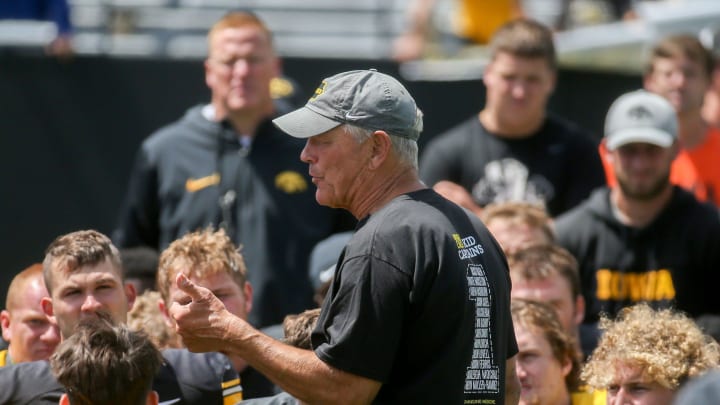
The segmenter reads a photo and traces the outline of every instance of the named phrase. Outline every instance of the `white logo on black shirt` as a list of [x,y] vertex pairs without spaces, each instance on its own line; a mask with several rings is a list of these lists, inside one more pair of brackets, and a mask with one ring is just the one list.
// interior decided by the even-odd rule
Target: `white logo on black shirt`
[[481,244],[479,244],[474,236],[470,236],[462,237],[458,234],[453,234],[452,236],[458,248],[458,252],[460,260],[465,260],[473,258],[480,255],[484,253],[484,250]]
[[491,317],[491,305],[492,297],[490,293],[488,280],[482,264],[469,264],[467,271],[467,277],[469,293],[469,300],[474,301],[475,311],[475,328],[472,358],[466,372],[465,386],[464,393],[498,393],[500,384],[499,367],[494,363],[490,321]]

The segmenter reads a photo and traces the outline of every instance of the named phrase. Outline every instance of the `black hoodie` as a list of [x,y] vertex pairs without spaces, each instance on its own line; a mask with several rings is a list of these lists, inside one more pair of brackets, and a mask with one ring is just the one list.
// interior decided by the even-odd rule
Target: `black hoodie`
[[695,316],[705,313],[720,313],[720,300],[717,296],[720,286],[720,218],[716,207],[698,201],[684,189],[674,186],[670,201],[651,223],[643,228],[633,228],[620,223],[613,214],[610,202],[610,190],[606,188],[597,189],[587,201],[558,218],[556,222],[558,241],[578,259],[583,294],[587,302],[585,323],[596,322],[601,311],[613,316],[622,308],[638,302],[646,302],[655,308],[673,307]]

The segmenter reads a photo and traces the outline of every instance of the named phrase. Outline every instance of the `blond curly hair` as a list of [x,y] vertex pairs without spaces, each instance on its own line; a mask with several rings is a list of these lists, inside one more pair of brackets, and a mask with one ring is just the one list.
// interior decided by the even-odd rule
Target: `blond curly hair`
[[621,311],[615,321],[605,318],[601,319],[600,327],[604,332],[598,345],[582,371],[582,379],[593,389],[606,389],[613,383],[619,366],[637,367],[652,381],[670,390],[676,390],[688,379],[720,365],[720,347],[711,336],[705,335],[692,319],[679,312],[670,309],[654,310],[646,304],[638,304]]
[[174,241],[160,254],[157,278],[157,287],[165,303],[170,303],[169,290],[179,272],[183,271],[186,276],[202,278],[215,274],[224,272],[230,275],[242,291],[247,279],[247,269],[242,255],[239,248],[235,246],[223,229],[216,230],[209,228],[189,233]]

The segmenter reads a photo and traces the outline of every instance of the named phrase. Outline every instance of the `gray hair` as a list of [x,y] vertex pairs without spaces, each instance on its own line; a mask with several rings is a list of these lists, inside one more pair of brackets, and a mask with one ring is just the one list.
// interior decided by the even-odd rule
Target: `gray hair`
[[[397,136],[389,133],[392,147],[399,159],[403,162],[411,166],[413,169],[418,170],[418,146],[416,141],[408,138]],[[349,124],[345,124],[344,127],[345,131],[352,136],[358,143],[362,143],[371,137],[374,131]]]

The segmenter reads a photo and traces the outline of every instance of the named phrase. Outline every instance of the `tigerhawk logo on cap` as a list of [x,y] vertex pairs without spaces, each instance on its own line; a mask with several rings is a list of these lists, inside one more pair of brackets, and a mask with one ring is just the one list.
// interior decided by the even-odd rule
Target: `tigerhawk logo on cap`
[[309,101],[313,101],[319,96],[324,93],[326,85],[326,81],[323,80],[316,90],[315,91],[313,95],[309,100]]
[[643,119],[652,118],[653,114],[646,107],[642,106],[637,106],[628,111],[628,115],[632,118],[639,120]]

